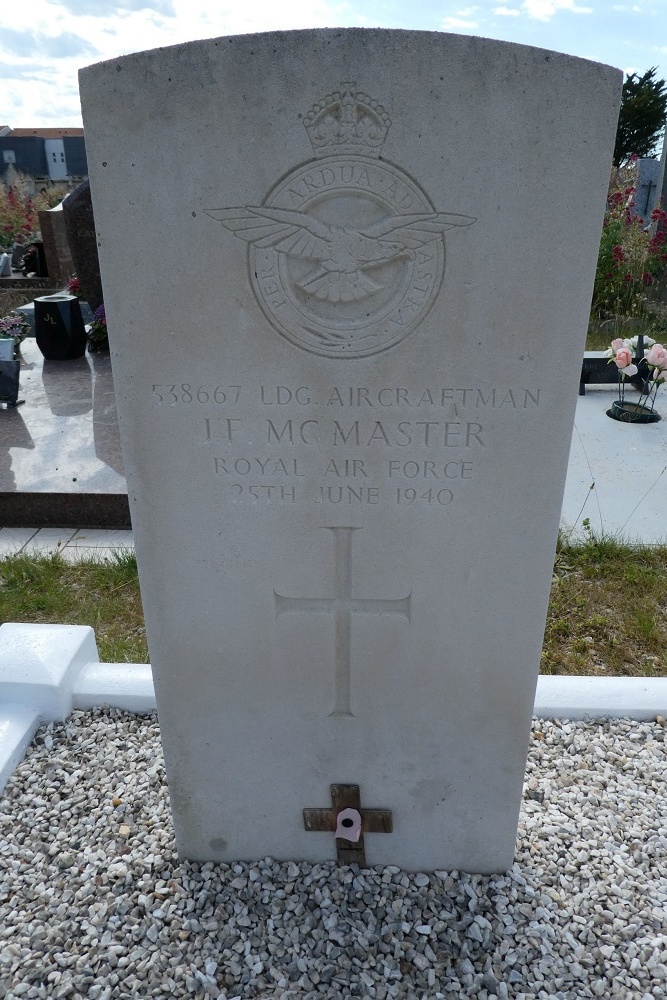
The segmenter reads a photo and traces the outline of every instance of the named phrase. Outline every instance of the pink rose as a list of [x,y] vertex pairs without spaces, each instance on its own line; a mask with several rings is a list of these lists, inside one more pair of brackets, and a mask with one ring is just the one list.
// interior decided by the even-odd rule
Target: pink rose
[[615,352],[619,350],[625,346],[624,340],[620,338],[616,338],[611,342],[611,346]]
[[667,349],[660,344],[654,344],[649,350],[646,356],[647,363],[656,368],[667,368]]
[[629,348],[624,346],[617,349],[614,361],[618,368],[622,370],[632,364],[632,354]]

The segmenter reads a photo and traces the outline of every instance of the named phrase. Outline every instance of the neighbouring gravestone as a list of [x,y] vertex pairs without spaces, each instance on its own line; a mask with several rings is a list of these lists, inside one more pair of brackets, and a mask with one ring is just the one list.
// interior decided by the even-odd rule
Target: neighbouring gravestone
[[123,446],[148,633],[179,851],[193,859],[333,857],[364,863],[493,872],[511,865],[563,487],[622,81],[617,70],[541,50],[462,36],[400,31],[328,30],[221,38],[125,57],[82,70],[81,90]]
[[62,204],[64,218],[69,246],[76,273],[79,279],[83,296],[93,312],[103,303],[103,295],[98,254],[97,239],[89,181],[85,180],[66,197]]
[[635,195],[635,203],[632,211],[645,222],[649,222],[652,212],[660,204],[661,166],[661,160],[653,158],[641,158],[638,162],[638,168],[637,189]]
[[54,208],[39,212],[39,218],[40,230],[44,247],[48,276],[54,284],[64,288],[75,270],[74,264],[69,246],[62,203]]

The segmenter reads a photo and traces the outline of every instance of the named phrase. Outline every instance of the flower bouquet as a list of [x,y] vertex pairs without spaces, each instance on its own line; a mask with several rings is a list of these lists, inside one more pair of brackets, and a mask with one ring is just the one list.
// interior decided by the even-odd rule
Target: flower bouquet
[[9,337],[14,339],[14,347],[13,354],[14,360],[18,359],[20,355],[20,344],[30,332],[30,324],[26,317],[20,312],[15,311],[10,314],[0,319],[0,337],[6,338]]
[[88,328],[88,350],[92,353],[105,351],[109,350],[106,316],[103,302],[95,311],[93,317],[93,321]]
[[81,289],[80,281],[76,274],[75,274],[70,277],[67,285],[67,289],[70,294],[76,296],[80,301],[83,300],[83,293]]
[[[617,367],[619,392],[618,398],[607,412],[608,416],[623,422],[644,423],[656,422],[661,418],[654,408],[657,391],[667,378],[667,349],[650,338],[641,335],[628,339],[617,338],[613,340],[606,354]],[[635,401],[626,399],[626,388],[628,383],[638,390],[640,397]]]

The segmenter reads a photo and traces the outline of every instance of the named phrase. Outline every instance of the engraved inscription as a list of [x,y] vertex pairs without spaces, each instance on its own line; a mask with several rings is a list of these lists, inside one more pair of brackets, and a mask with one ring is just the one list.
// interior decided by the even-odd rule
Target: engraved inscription
[[[263,444],[268,446],[293,445],[382,448],[387,447],[405,448],[413,446],[432,449],[486,448],[484,426],[476,421],[440,420],[394,421],[343,420],[323,421],[313,418],[302,420],[289,417],[281,420],[268,419],[255,425],[259,428]],[[241,435],[242,421],[235,418],[204,418],[204,440],[233,442],[235,434]]]
[[542,403],[542,390],[517,387],[456,387],[372,385],[363,386],[243,383],[231,373],[216,373],[208,384],[196,381],[148,384],[147,397],[161,416],[195,414],[193,441],[202,450],[219,501],[238,510],[270,506],[360,507],[365,509],[389,507],[444,515],[458,508],[484,474],[484,456],[502,431],[494,414],[511,416],[512,423]]
[[194,386],[188,383],[180,384],[152,384],[153,399],[156,404],[165,404],[169,405],[198,403],[204,405],[212,402],[217,405],[235,405],[239,402],[241,385],[227,386],[217,385],[219,386],[206,385]]
[[352,546],[353,532],[361,529],[353,527],[334,527],[327,526],[325,530],[332,532],[334,548],[335,595],[330,598],[291,597],[278,594],[274,589],[275,616],[288,613],[334,614],[334,706],[330,716],[353,716],[351,709],[351,620],[353,614],[387,614],[400,615],[410,621],[411,593],[404,598],[394,600],[390,599],[356,598],[352,596]]
[[344,503],[350,504],[354,502],[358,503],[375,504],[379,503],[379,489],[375,487],[353,486],[348,485],[346,486],[320,486],[318,495],[315,499],[316,503],[328,502],[333,504]]
[[323,115],[324,103],[316,104],[305,122],[318,162],[301,164],[276,184],[260,204],[205,211],[248,245],[248,267],[250,283],[270,325],[291,343],[319,356],[356,358],[374,354],[398,344],[424,319],[438,295],[444,271],[444,233],[451,228],[468,226],[476,221],[472,216],[438,211],[413,177],[379,156],[390,123],[385,111],[353,84],[345,83],[325,100],[330,100]]

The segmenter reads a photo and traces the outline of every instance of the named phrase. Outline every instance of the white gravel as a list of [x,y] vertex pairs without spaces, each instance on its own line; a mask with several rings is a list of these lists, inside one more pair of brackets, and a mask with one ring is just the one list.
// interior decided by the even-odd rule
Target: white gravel
[[96,1000],[197,998],[409,998],[458,997],[566,1000],[580,996],[644,1000],[667,997],[667,758],[664,728],[658,722],[535,723],[514,867],[504,875],[492,877],[443,872],[407,874],[394,867],[371,869],[261,861],[233,865],[181,863],[176,858],[156,719],[109,710],[95,710],[42,729],[0,800],[0,998],[88,998]]

